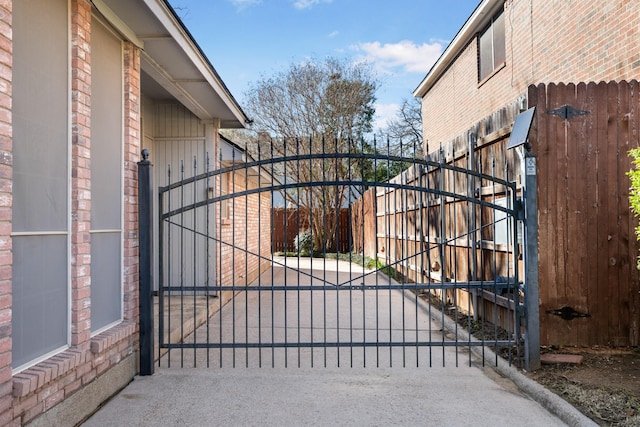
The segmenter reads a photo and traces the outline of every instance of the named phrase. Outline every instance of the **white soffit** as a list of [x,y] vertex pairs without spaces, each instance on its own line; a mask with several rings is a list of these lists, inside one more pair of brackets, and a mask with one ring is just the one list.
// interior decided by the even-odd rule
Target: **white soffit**
[[163,0],[93,0],[95,6],[125,38],[142,48],[141,59],[142,70],[166,90],[172,96],[202,120],[211,120],[220,119],[222,127],[239,128],[244,127],[248,119],[207,59],[184,26]]

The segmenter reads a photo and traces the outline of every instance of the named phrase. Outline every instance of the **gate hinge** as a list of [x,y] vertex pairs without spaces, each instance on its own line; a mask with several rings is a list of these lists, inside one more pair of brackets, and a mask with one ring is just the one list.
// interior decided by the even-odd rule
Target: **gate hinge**
[[582,313],[577,311],[573,308],[568,306],[563,307],[558,309],[554,309],[546,310],[546,313],[556,315],[560,317],[565,320],[571,320],[575,318],[590,317],[590,314],[586,313]]
[[564,105],[553,110],[548,110],[545,112],[549,115],[555,115],[564,119],[569,120],[577,116],[581,115],[585,115],[590,113],[590,111],[580,110],[576,109],[570,105]]

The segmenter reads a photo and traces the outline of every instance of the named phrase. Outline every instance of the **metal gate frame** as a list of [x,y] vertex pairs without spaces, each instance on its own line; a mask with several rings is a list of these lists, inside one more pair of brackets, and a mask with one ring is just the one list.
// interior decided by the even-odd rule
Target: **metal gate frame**
[[[194,165],[194,177],[181,178],[158,189],[160,230],[159,243],[160,271],[159,307],[159,349],[175,349],[221,349],[249,349],[301,348],[366,347],[448,347],[507,347],[509,364],[513,357],[524,358],[524,368],[535,369],[539,359],[539,347],[536,343],[537,317],[537,263],[533,257],[537,252],[536,227],[526,226],[536,215],[535,194],[535,158],[527,154],[524,184],[519,190],[514,182],[509,181],[509,170],[504,179],[473,170],[473,150],[470,151],[467,169],[446,163],[442,154],[438,160],[417,158],[414,153],[402,155],[406,148],[400,142],[400,153],[393,155],[388,140],[386,147],[378,148],[376,142],[371,146],[363,142],[355,145],[351,140],[344,151],[328,150],[329,144],[322,140],[322,151],[312,150],[312,142],[297,140],[280,142],[286,148],[280,156],[274,149],[273,139],[265,157],[258,146],[256,160],[248,156],[240,163],[234,159],[229,166],[224,166],[221,158],[211,172],[207,161],[205,171],[198,172]],[[400,274],[402,283],[371,286],[356,284],[354,279],[340,285],[345,291],[367,291],[394,290],[433,294],[439,293],[444,304],[448,292],[464,291],[470,294],[490,290],[497,295],[500,289],[505,290],[514,308],[510,332],[507,339],[474,339],[449,341],[329,342],[318,341],[302,342],[229,342],[212,342],[207,338],[206,342],[165,342],[163,331],[165,298],[189,298],[215,290],[220,298],[226,293],[236,294],[240,292],[303,292],[319,290],[318,286],[253,285],[238,286],[235,282],[225,284],[220,273],[218,283],[188,284],[172,282],[170,271],[189,269],[191,265],[167,266],[171,256],[166,254],[173,248],[165,246],[166,233],[177,230],[182,239],[204,238],[208,242],[243,253],[245,257],[257,257],[260,261],[273,262],[273,258],[250,250],[234,241],[224,241],[220,232],[222,203],[232,204],[244,198],[246,207],[248,198],[256,195],[292,192],[300,199],[300,192],[312,189],[340,188],[348,193],[349,209],[352,210],[352,192],[378,186],[387,194],[401,192],[407,194],[420,195],[419,208],[414,207],[414,221],[419,214],[421,223],[424,211],[429,218],[434,206],[439,210],[439,238],[435,245],[431,245],[431,237],[421,232],[419,240],[421,251],[415,254],[404,254],[400,259],[377,261],[375,272],[394,270]],[[453,279],[436,282],[429,278],[432,272],[431,264],[420,268],[420,280],[410,280],[406,268],[411,257],[430,258],[432,251],[437,251],[442,268],[447,269],[448,245],[453,242],[454,248],[460,239],[468,239],[473,263],[482,258],[482,247],[478,257],[476,234],[495,227],[495,223],[480,224],[479,229],[468,230],[460,235],[446,236],[447,223],[445,217],[448,200],[473,207],[466,212],[471,216],[483,209],[504,214],[512,244],[506,251],[515,266],[505,282],[499,275],[494,261],[494,278],[488,279],[473,277],[459,280],[455,271]],[[249,171],[269,171],[272,181],[263,186],[260,177],[258,187],[224,193],[221,184],[223,173],[249,177]],[[215,209],[217,222],[206,230],[199,230],[175,219],[188,213],[195,215],[197,209]],[[141,357],[149,357],[149,325],[153,331],[153,319],[142,322],[142,316],[149,316],[149,298],[150,291],[141,287]],[[196,186],[198,182],[206,182],[206,195],[185,202],[183,193],[178,198],[179,206],[175,208],[166,203],[173,192],[183,192],[188,185]],[[517,242],[518,224],[524,225],[524,270],[527,281],[520,278],[521,247]],[[322,179],[312,175],[306,182],[300,171],[301,165],[310,165],[310,169],[321,163]],[[463,191],[450,191],[445,188],[446,174],[453,175],[454,179],[464,179]],[[151,187],[143,170],[152,166],[139,162],[140,178],[140,202],[144,202],[143,191]],[[493,188],[492,201],[484,201],[474,182],[484,183]],[[406,165],[410,171],[393,178],[389,175],[392,165]],[[151,265],[141,262],[141,285],[145,275],[152,276]],[[506,207],[495,203],[498,187],[508,201]],[[152,215],[147,213],[141,217],[140,228],[152,227],[148,220]],[[376,175],[381,166],[386,166],[386,181],[382,182]],[[439,175],[441,179],[436,179],[437,186],[429,186],[428,173]],[[373,167],[374,181],[363,177],[363,170]],[[406,225],[409,207],[405,202],[401,215]],[[410,174],[419,177],[417,185],[408,183]],[[346,166],[347,173],[338,174],[338,166]],[[141,258],[152,251],[144,250],[141,240]],[[329,177],[326,170],[335,168],[335,175]],[[287,173],[297,168],[298,173],[292,178]],[[221,254],[214,263],[222,268]],[[328,252],[325,239],[322,255],[326,256]],[[235,225],[235,208],[230,222]],[[286,169],[289,162],[295,165],[293,169]],[[244,218],[248,218],[248,208],[245,207]],[[471,327],[472,316],[468,316],[468,322]],[[459,227],[454,220],[453,228]],[[183,260],[184,252],[178,257]],[[376,228],[376,247],[378,241]],[[428,303],[431,310],[431,298]]]

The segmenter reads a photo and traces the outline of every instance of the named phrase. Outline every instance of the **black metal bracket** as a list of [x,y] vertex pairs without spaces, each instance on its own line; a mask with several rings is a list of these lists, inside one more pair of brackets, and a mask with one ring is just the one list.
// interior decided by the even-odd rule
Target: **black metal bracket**
[[571,320],[575,318],[586,318],[591,316],[587,313],[582,313],[577,311],[573,308],[568,306],[564,306],[564,307],[557,309],[546,310],[546,313],[556,315],[560,317],[565,320]]
[[521,198],[515,199],[514,214],[516,220],[521,220],[521,221],[525,220],[525,217],[524,204]]
[[570,105],[564,105],[553,110],[548,110],[545,112],[549,115],[554,115],[566,120],[569,120],[577,116],[590,114],[590,111],[580,110],[576,109]]

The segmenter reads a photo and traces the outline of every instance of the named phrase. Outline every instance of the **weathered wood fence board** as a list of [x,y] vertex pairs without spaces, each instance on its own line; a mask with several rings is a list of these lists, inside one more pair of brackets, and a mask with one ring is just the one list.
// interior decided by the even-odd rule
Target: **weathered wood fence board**
[[[507,202],[506,186],[487,180],[481,180],[464,171],[468,168],[497,178],[514,181],[520,166],[516,154],[506,150],[507,136],[502,123],[497,127],[492,118],[479,126],[483,140],[478,140],[475,160],[470,159],[467,139],[459,139],[443,146],[441,151],[432,155],[432,160],[441,160],[460,169],[455,171],[447,168],[414,166],[392,180],[393,184],[405,186],[410,189],[379,188],[367,191],[352,207],[352,211],[373,212],[376,221],[370,221],[366,214],[364,226],[358,217],[353,217],[353,230],[364,230],[365,237],[354,236],[355,249],[392,267],[400,274],[399,280],[422,283],[486,281],[485,292],[474,292],[464,289],[436,291],[436,295],[445,303],[457,305],[463,313],[481,317],[512,331],[515,313],[513,303],[506,298],[503,306],[495,304],[504,285],[494,283],[500,277],[514,277],[516,267],[521,274],[521,261],[515,259],[513,249],[514,235],[506,221],[500,221],[493,208],[470,201],[478,198],[490,204]],[[500,114],[498,121],[508,118],[513,121],[516,113]],[[431,194],[410,190],[415,187],[434,190]],[[501,236],[496,243],[496,229],[500,229]],[[441,197],[442,193],[452,195]]]

